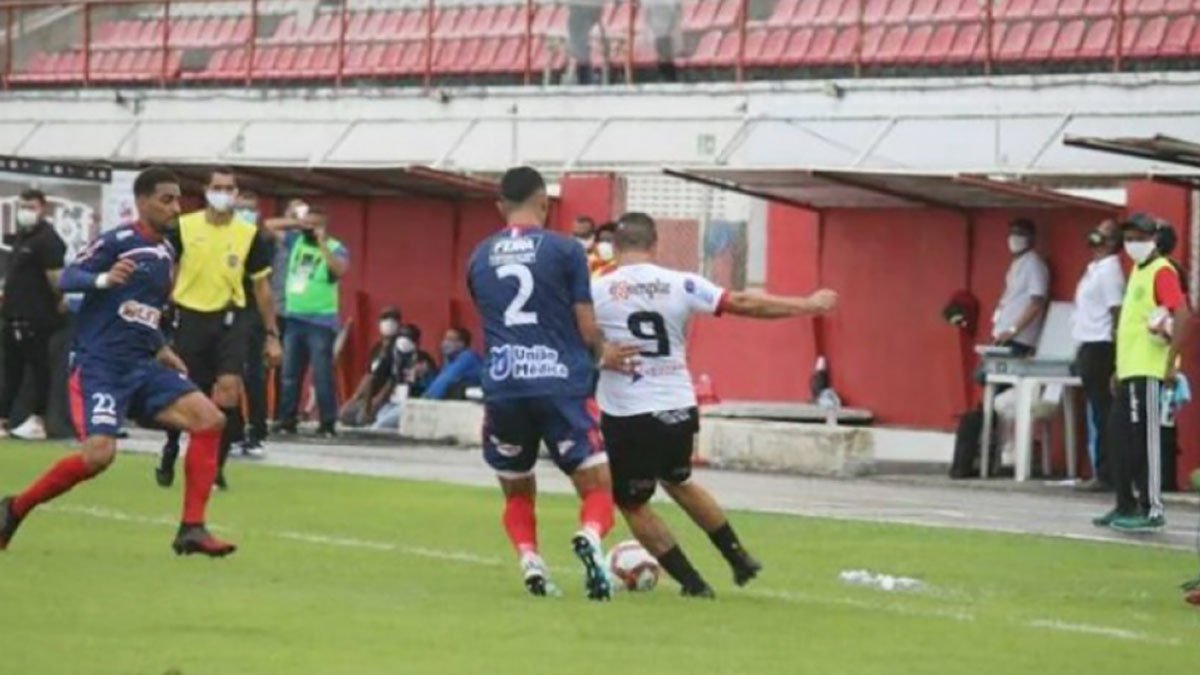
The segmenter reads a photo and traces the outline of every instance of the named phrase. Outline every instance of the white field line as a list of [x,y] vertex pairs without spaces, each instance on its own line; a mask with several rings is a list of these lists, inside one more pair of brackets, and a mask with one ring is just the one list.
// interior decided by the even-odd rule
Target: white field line
[[[501,560],[464,551],[449,551],[417,546],[402,546],[393,543],[291,531],[266,532],[274,538],[322,546],[369,550],[484,566],[499,566],[503,564]],[[973,622],[977,617],[972,613],[955,609],[934,609],[910,607],[895,602],[885,603],[843,596],[821,596],[792,591],[761,589],[746,589],[745,594],[790,603],[847,607],[871,611],[882,611],[900,615],[938,618],[962,622]],[[1166,639],[1118,627],[1073,623],[1055,619],[1038,619],[1024,623],[1013,623],[1025,627],[1172,646],[1180,646],[1180,641],[1174,638]],[[47,510],[108,520],[158,526],[177,524],[173,518],[139,516],[104,507],[69,505],[47,505]],[[213,530],[226,529],[210,525]]]

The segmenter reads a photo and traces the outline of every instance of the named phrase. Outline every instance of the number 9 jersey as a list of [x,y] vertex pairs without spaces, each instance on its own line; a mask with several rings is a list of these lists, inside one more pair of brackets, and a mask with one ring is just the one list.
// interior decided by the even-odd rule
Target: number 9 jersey
[[482,383],[487,401],[536,397],[589,397],[595,369],[593,358],[580,333],[574,306],[592,303],[586,253],[575,239],[536,227],[509,227],[483,241],[473,252],[468,267],[468,287],[482,319],[486,345],[485,368]]
[[621,344],[635,344],[641,347],[639,367],[633,375],[609,371],[601,371],[597,398],[601,410],[609,416],[623,417],[696,407],[697,402],[687,363],[686,333],[693,313],[719,315],[727,292],[699,275],[672,270],[653,264],[645,263],[622,266],[612,273],[595,280],[592,288],[597,319],[606,341]]

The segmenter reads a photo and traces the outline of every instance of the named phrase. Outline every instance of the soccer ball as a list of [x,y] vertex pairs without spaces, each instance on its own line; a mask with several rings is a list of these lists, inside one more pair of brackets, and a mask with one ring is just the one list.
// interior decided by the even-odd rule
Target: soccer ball
[[1172,340],[1173,336],[1174,321],[1172,316],[1166,308],[1162,307],[1156,307],[1149,317],[1147,324],[1148,330],[1154,335],[1168,342]]
[[638,541],[630,539],[619,543],[610,550],[608,560],[611,574],[626,591],[649,591],[656,587],[660,574],[660,568],[656,560]]

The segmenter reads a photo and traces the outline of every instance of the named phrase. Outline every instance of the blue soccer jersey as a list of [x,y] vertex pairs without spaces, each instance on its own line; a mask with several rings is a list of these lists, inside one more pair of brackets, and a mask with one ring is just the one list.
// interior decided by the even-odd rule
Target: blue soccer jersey
[[574,239],[536,227],[510,227],[484,240],[471,255],[468,271],[468,284],[477,309],[482,318],[487,353],[482,383],[487,400],[539,397],[587,397],[590,393],[594,370],[594,360],[580,333],[574,307],[592,302],[585,250]]
[[[113,362],[133,362],[152,357],[166,343],[159,324],[172,287],[172,272],[175,254],[169,243],[136,226],[126,226],[101,234],[62,273],[60,287],[65,292],[83,292],[84,296],[77,313],[74,351],[78,358],[98,357]],[[138,266],[126,284],[98,290],[94,284],[98,275],[107,272],[120,259],[132,259]]]

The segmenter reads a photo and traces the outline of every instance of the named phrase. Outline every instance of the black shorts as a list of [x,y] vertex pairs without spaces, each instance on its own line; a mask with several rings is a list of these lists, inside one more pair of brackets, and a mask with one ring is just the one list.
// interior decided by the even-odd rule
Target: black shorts
[[188,368],[190,379],[206,393],[210,391],[217,378],[222,375],[236,375],[241,377],[244,372],[253,321],[249,310],[241,309],[213,312],[199,312],[179,307],[176,316],[176,325],[173,336],[173,346]]
[[699,415],[696,407],[625,417],[602,415],[601,427],[607,448],[612,477],[614,501],[620,506],[635,506],[643,504],[652,497],[659,482],[675,485],[685,482],[690,478],[695,437],[699,430]]

